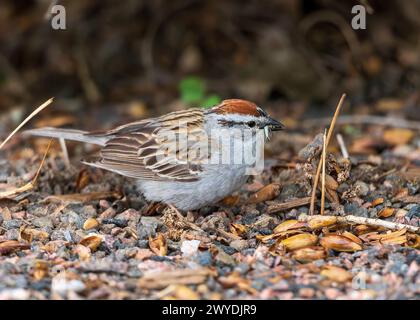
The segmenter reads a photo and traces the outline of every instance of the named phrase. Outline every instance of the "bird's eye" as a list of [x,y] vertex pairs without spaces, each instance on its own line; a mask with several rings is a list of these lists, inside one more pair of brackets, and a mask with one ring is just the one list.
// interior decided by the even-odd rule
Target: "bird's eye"
[[248,124],[247,125],[251,128],[255,127],[256,123],[255,121],[250,121],[246,123]]

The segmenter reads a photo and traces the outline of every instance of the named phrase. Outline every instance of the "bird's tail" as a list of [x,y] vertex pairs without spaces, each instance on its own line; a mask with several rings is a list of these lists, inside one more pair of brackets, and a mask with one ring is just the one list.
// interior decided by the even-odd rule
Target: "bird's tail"
[[79,130],[47,127],[43,128],[40,128],[24,131],[24,135],[29,135],[45,137],[58,138],[62,138],[62,139],[89,143],[104,146],[105,144],[110,138],[109,136],[99,136],[89,135],[88,132]]

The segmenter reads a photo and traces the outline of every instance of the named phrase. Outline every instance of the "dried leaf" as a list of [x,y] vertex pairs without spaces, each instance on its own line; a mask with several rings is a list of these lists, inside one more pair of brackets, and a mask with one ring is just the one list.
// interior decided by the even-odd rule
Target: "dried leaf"
[[230,226],[230,230],[232,234],[234,234],[238,236],[242,236],[246,234],[248,232],[249,228],[246,226],[242,224],[238,224],[232,223]]
[[298,249],[293,251],[292,256],[294,259],[300,262],[304,263],[327,258],[326,257],[326,253],[324,247],[314,246],[313,247],[309,247]]
[[306,247],[312,246],[316,244],[318,240],[318,237],[312,234],[307,233],[303,233],[301,234],[295,235],[289,238],[282,240],[281,243],[283,245],[289,250],[294,250]]
[[404,228],[396,231],[383,234],[378,235],[378,239],[383,240],[391,239],[397,237],[399,237],[407,233],[407,229]]
[[320,243],[324,248],[328,249],[332,249],[337,251],[350,252],[362,250],[362,246],[346,237],[340,235],[334,234],[329,234],[324,236],[324,237],[320,239]]
[[279,194],[280,190],[280,185],[278,184],[269,184],[258,191],[249,197],[251,198],[248,199],[248,203],[253,204],[263,202],[265,201],[274,199]]
[[419,249],[420,247],[420,236],[415,234],[409,234],[407,235],[408,239],[408,245],[413,248]]
[[156,254],[160,256],[166,256],[167,252],[167,243],[166,239],[162,233],[158,233],[155,238],[149,237],[149,246],[152,251]]
[[381,238],[380,243],[385,244],[401,245],[406,243],[407,241],[407,237],[406,235],[402,235],[404,236],[400,236],[386,239],[382,239]]
[[84,222],[83,227],[84,230],[88,230],[96,228],[99,226],[99,222],[95,219],[93,218],[89,218]]
[[326,277],[333,281],[343,283],[348,281],[352,279],[352,274],[346,270],[342,268],[336,266],[328,265],[321,271],[321,275]]
[[384,202],[384,198],[380,197],[375,199],[372,201],[372,206],[376,206],[383,203]]
[[238,195],[232,196],[233,195],[226,197],[222,200],[222,203],[223,205],[231,207],[236,205],[239,203],[240,197]]
[[378,217],[385,218],[392,216],[395,212],[395,209],[394,208],[386,207],[379,211],[378,216]]
[[30,245],[26,243],[22,243],[18,241],[14,240],[8,240],[0,242],[0,254],[8,254],[19,250],[23,250],[30,249]]
[[316,229],[333,225],[337,223],[337,218],[334,216],[316,216],[308,221],[307,223],[309,228],[312,229]]
[[21,226],[20,229],[19,235],[19,239],[22,240],[26,241],[30,243],[34,240],[37,240],[44,241],[49,239],[49,235],[47,232],[38,230],[36,229],[27,228],[26,226]]
[[76,190],[79,191],[80,191],[88,185],[90,181],[90,177],[89,173],[87,169],[84,169],[79,172],[76,183]]
[[291,220],[287,220],[281,223],[274,228],[273,233],[280,233],[288,230],[295,229],[300,229],[306,226],[306,224],[297,220],[293,220],[293,219]]
[[359,225],[354,228],[354,229],[359,236],[370,232],[373,230],[376,230],[376,228],[371,227],[373,226],[363,225]]
[[343,236],[361,245],[362,244],[362,240],[353,234],[347,231],[345,231],[342,233],[342,237]]
[[331,176],[327,174],[325,177],[325,181],[326,185],[327,188],[336,191],[339,185],[337,181]]
[[102,242],[103,238],[99,235],[93,234],[94,235],[89,235],[82,239],[79,243],[80,244],[89,248],[92,252],[96,251],[99,246]]

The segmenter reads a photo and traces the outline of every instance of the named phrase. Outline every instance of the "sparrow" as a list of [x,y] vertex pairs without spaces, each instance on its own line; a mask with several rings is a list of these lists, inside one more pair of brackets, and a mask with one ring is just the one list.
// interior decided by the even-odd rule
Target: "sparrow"
[[147,200],[172,205],[183,211],[195,210],[216,203],[240,188],[247,180],[252,168],[263,160],[263,142],[269,140],[271,132],[284,129],[284,125],[273,119],[262,109],[252,102],[240,99],[227,99],[210,109],[202,109],[196,108],[172,112],[159,117],[140,120],[105,131],[89,132],[79,130],[47,127],[29,130],[24,133],[31,135],[65,139],[98,145],[102,147],[97,158],[81,161],[87,165],[114,172],[127,177],[136,179],[137,186]]

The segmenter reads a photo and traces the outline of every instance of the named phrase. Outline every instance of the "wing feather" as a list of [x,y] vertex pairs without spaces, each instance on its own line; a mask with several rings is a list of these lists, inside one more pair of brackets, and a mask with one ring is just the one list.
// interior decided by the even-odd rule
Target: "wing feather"
[[[129,177],[148,180],[194,181],[199,179],[198,175],[202,169],[201,165],[203,158],[188,159],[188,149],[195,154],[193,149],[201,146],[197,141],[207,140],[207,136],[202,129],[204,120],[203,110],[197,109],[191,109],[169,113],[161,117],[138,121],[116,128],[105,133],[94,133],[90,135],[111,136],[100,153],[100,158],[94,162],[85,162],[90,165],[118,173]],[[181,135],[188,134],[188,147],[180,145],[177,141]]]

